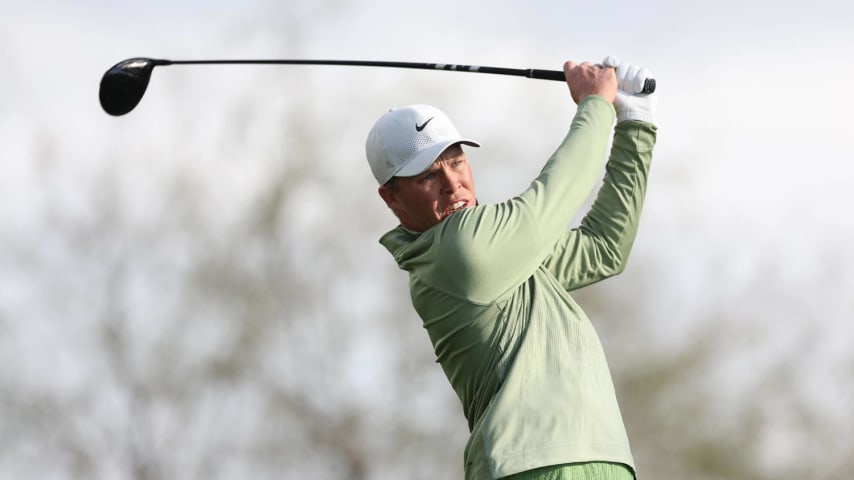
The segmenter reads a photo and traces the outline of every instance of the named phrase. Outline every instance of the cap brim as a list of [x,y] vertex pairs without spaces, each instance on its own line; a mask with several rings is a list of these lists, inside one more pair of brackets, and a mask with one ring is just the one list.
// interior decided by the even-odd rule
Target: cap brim
[[432,164],[446,149],[455,144],[459,143],[474,147],[480,147],[479,143],[473,140],[467,139],[457,139],[438,143],[422,150],[417,156],[394,174],[394,176],[405,177],[415,176],[427,170]]

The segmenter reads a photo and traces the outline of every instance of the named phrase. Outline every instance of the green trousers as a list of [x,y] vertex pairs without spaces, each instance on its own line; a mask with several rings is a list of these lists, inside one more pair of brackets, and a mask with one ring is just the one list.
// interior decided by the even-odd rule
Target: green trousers
[[501,480],[635,480],[634,474],[631,469],[623,464],[599,462],[590,462],[549,466],[527,471],[505,477]]

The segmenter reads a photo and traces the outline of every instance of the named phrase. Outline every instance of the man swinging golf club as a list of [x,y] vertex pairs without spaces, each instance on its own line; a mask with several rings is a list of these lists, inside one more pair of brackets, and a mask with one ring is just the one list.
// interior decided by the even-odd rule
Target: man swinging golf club
[[[401,223],[379,240],[409,275],[411,300],[432,342],[437,359],[462,404],[471,434],[464,453],[465,479],[633,479],[635,474],[634,464],[602,346],[587,316],[567,293],[622,272],[625,266],[638,226],[656,134],[654,94],[640,93],[650,72],[608,56],[602,64],[565,62],[564,74],[577,109],[566,137],[525,192],[504,202],[492,205],[478,205],[472,175],[463,146],[480,146],[475,141],[461,136],[445,114],[431,106],[417,105],[393,109],[376,121],[365,142],[369,165],[379,185],[379,194]],[[596,200],[577,228],[567,230],[570,222],[599,179],[613,130],[613,143]]]

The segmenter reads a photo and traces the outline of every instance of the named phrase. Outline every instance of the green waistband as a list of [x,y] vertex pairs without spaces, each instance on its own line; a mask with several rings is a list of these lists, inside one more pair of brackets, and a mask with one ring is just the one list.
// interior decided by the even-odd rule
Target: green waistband
[[502,478],[505,480],[635,480],[634,474],[631,469],[623,464],[600,462],[589,462],[549,466],[523,472]]

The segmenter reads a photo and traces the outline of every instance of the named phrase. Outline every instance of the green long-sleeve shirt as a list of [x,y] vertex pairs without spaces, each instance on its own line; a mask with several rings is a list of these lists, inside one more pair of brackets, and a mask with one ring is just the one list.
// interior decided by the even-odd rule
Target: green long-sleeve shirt
[[436,356],[462,404],[471,432],[465,453],[466,479],[493,479],[548,465],[594,461],[617,462],[635,468],[602,346],[588,318],[567,292],[619,273],[623,269],[637,230],[656,131],[654,125],[633,121],[617,124],[604,180],[595,202],[577,229],[566,228],[599,180],[615,116],[613,106],[601,97],[591,95],[580,104],[565,139],[527,190],[504,203],[472,207],[450,216],[424,233],[397,227],[379,240],[409,274],[411,299],[432,342]]

